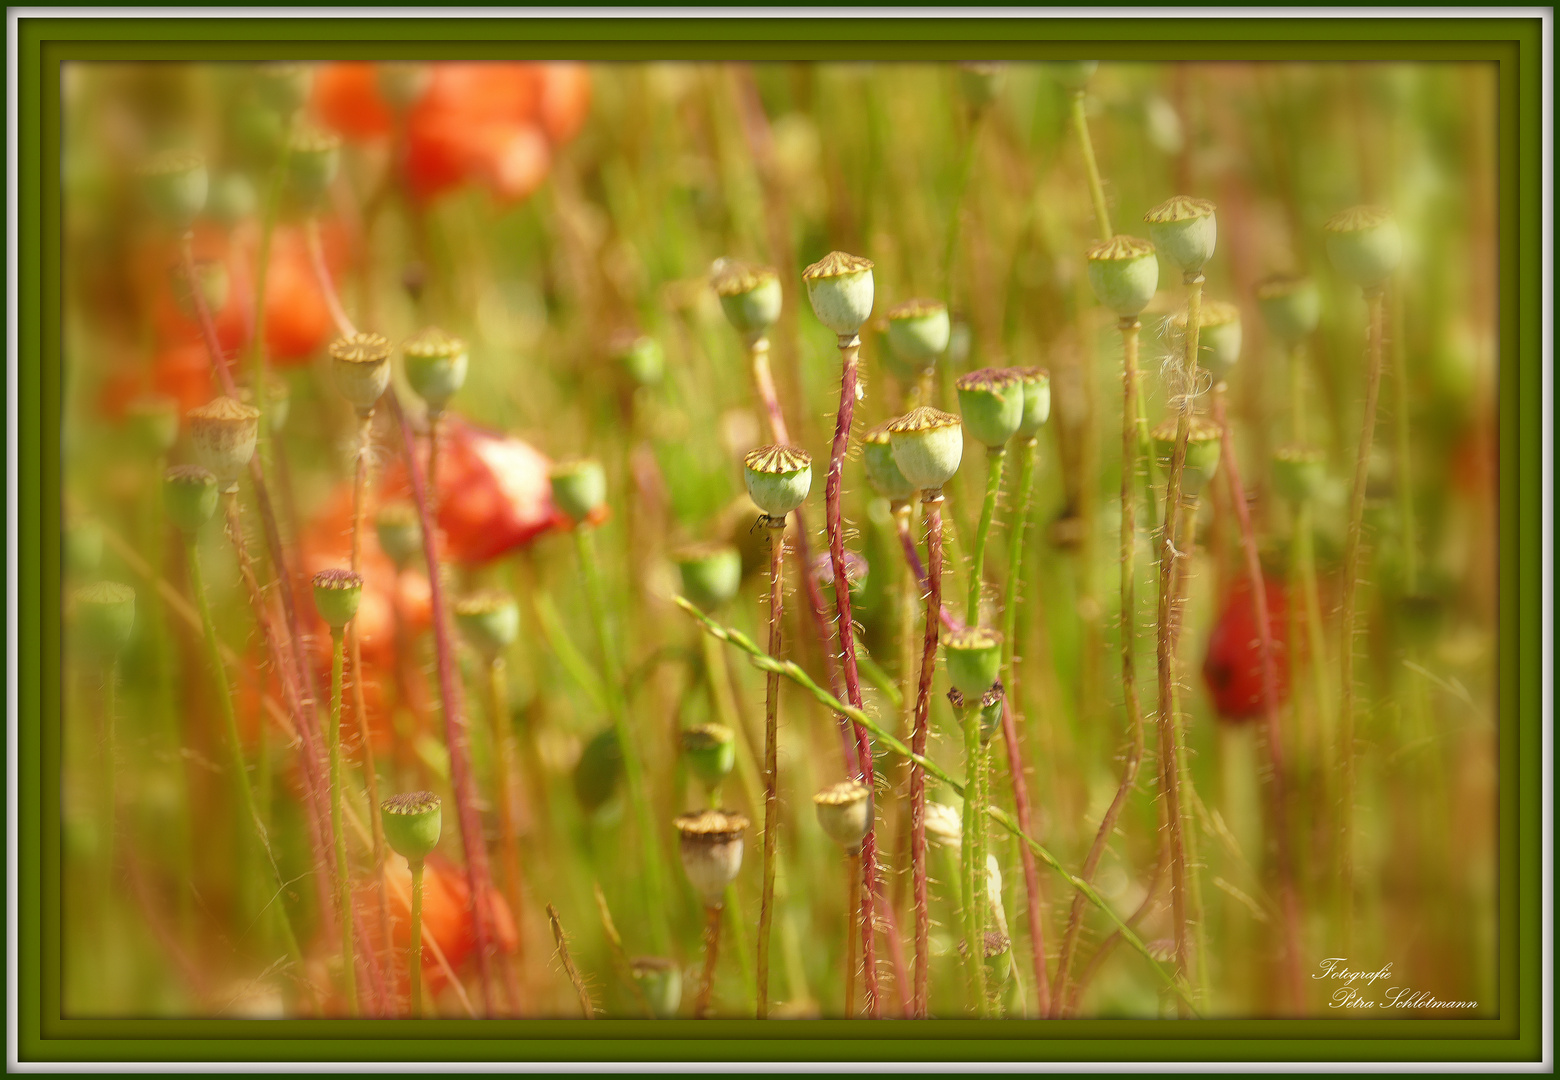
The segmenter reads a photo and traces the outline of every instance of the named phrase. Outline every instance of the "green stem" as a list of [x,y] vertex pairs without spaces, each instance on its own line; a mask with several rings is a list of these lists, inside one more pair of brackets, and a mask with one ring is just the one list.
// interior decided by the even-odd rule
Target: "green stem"
[[1005,446],[988,448],[986,486],[979,523],[971,552],[971,564],[966,615],[966,625],[973,627],[980,624],[980,602],[983,580],[983,571],[986,547],[1000,489],[1006,451]]
[[329,738],[329,770],[331,814],[335,848],[339,926],[341,937],[344,988],[351,1015],[356,1016],[359,1012],[355,982],[351,899],[342,808],[340,733],[342,714],[342,690],[344,659],[344,636],[341,628],[332,628],[332,663],[331,706]]
[[1394,413],[1396,444],[1397,483],[1404,558],[1405,590],[1410,597],[1418,592],[1418,563],[1412,471],[1412,446],[1410,436],[1410,420],[1409,390],[1402,336],[1402,290],[1394,289],[1391,296],[1392,342],[1391,346],[1396,400]]
[[983,960],[983,941],[984,891],[980,886],[984,868],[976,865],[981,852],[977,837],[980,829],[980,770],[981,766],[980,711],[978,704],[967,703],[960,706],[959,713],[963,733],[968,785],[964,799],[961,852],[962,901],[967,963],[972,999],[978,1015],[985,1014],[985,974]]
[[265,377],[265,350],[264,346],[266,321],[265,300],[272,241],[280,207],[290,153],[293,122],[290,118],[283,133],[280,152],[271,172],[262,219],[254,284],[253,328],[249,361],[253,391],[251,404],[261,413],[259,429],[262,433],[268,432],[265,416],[268,407]]
[[424,886],[424,861],[419,859],[410,863],[412,891],[410,937],[409,944],[410,1012],[413,1017],[421,1017],[423,1013],[422,990],[422,910]]
[[643,847],[643,865],[646,909],[649,913],[653,945],[658,955],[670,955],[670,934],[667,924],[664,880],[661,853],[642,765],[630,727],[622,682],[622,669],[608,625],[603,591],[591,528],[583,524],[575,529],[576,545],[586,588],[588,606],[602,656],[606,695],[622,757],[625,780]]
[[1113,235],[1102,182],[1089,131],[1085,109],[1085,91],[1081,88],[1071,92],[1071,116],[1082,154],[1095,215],[1098,234],[1101,240],[1109,239]]
[[952,308],[952,285],[954,257],[960,230],[960,214],[972,173],[979,129],[985,108],[977,108],[972,114],[970,126],[962,149],[956,190],[946,233],[942,264],[944,294]]
[[1208,970],[1205,909],[1201,883],[1200,842],[1193,813],[1198,797],[1191,775],[1187,745],[1186,717],[1181,708],[1181,667],[1179,657],[1181,619],[1187,599],[1192,557],[1196,548],[1198,499],[1193,496],[1184,501],[1181,508],[1181,533],[1176,545],[1181,553],[1180,566],[1174,582],[1174,618],[1171,643],[1172,665],[1176,675],[1172,688],[1171,706],[1174,744],[1174,774],[1180,795],[1181,821],[1179,830],[1184,840],[1185,877],[1187,892],[1186,916],[1190,926],[1194,965],[1191,977],[1195,1000],[1205,1002]]

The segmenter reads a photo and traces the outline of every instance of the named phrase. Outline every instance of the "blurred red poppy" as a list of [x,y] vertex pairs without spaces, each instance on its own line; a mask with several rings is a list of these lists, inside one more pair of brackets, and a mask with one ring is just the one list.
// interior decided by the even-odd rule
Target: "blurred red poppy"
[[393,112],[380,94],[376,64],[361,62],[325,64],[317,70],[314,86],[314,104],[321,120],[348,138],[370,138],[389,134],[392,129]]
[[[1209,636],[1202,674],[1217,711],[1222,718],[1232,721],[1249,720],[1263,713],[1265,706],[1260,638],[1254,600],[1247,578],[1243,575],[1232,580],[1218,619]],[[1264,579],[1271,637],[1273,641],[1277,704],[1283,704],[1289,693],[1289,653],[1287,641],[1287,591],[1283,583],[1272,579]]]

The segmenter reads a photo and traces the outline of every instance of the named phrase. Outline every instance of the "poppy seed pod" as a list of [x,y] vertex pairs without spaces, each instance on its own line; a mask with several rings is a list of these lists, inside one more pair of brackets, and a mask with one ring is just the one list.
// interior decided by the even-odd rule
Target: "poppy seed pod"
[[744,843],[743,834],[749,823],[745,815],[735,811],[711,809],[678,816],[673,822],[679,834],[681,859],[688,879],[707,908],[721,906],[726,888],[734,881],[741,867]]
[[553,464],[549,474],[552,497],[556,507],[577,524],[583,522],[606,501],[606,480],[604,471],[599,462],[591,459],[576,459]]
[[723,725],[708,723],[684,729],[680,735],[683,752],[691,771],[710,791],[716,789],[734,767],[735,759],[734,733]]
[[985,107],[994,99],[1001,84],[1004,64],[989,62],[965,62],[958,65],[961,91],[972,108],[979,109]]
[[1071,92],[1076,92],[1084,89],[1097,70],[1098,60],[1078,60],[1072,61],[1049,62],[1043,65],[1045,72],[1064,89]]
[[348,569],[335,568],[321,571],[313,576],[312,583],[316,608],[322,619],[335,631],[340,631],[355,617],[361,599],[363,580],[361,575]]
[[973,439],[992,449],[1000,449],[1017,433],[1023,421],[1025,394],[1023,386],[1016,372],[1008,368],[984,368],[963,375],[955,382],[963,425]]
[[[1221,434],[1217,425],[1199,415],[1190,419],[1187,446],[1182,478],[1182,489],[1185,496],[1194,498],[1200,495],[1207,482],[1216,474],[1220,460]],[[1157,425],[1151,433],[1156,459],[1161,467],[1168,470],[1172,459],[1176,439],[1178,419],[1173,417]]]
[[396,853],[412,863],[421,862],[436,849],[442,830],[442,810],[440,798],[432,792],[419,791],[395,795],[382,801],[380,808],[384,839]]
[[987,972],[988,988],[997,989],[1003,988],[1012,975],[1011,948],[1010,937],[998,930],[987,930],[984,935],[983,958]]
[[981,746],[987,746],[1000,728],[1005,694],[1001,681],[996,679],[992,685],[981,697],[978,703],[979,713],[979,731]]
[[1149,211],[1144,219],[1149,225],[1150,237],[1157,249],[1187,274],[1198,273],[1214,253],[1216,242],[1216,217],[1214,204],[1206,200],[1177,195]]
[[960,417],[926,406],[920,406],[891,424],[889,428],[893,458],[905,478],[917,488],[924,491],[937,490],[956,474],[962,457],[963,435]]
[[454,605],[456,623],[463,637],[473,648],[489,660],[499,655],[518,639],[520,628],[519,608],[512,596],[496,590],[485,590],[460,597]]
[[1158,284],[1158,262],[1153,244],[1136,237],[1118,235],[1089,247],[1087,254],[1089,280],[1096,298],[1102,305],[1121,317],[1136,317],[1153,300]]
[[587,814],[594,814],[603,808],[615,793],[622,770],[622,754],[615,730],[610,726],[597,733],[584,748],[576,765],[573,780],[575,794]]
[[431,415],[442,413],[450,400],[463,386],[467,374],[468,356],[465,344],[461,339],[446,334],[434,327],[427,327],[403,344],[402,349],[405,373],[409,384],[415,393],[423,400]]
[[[290,387],[286,379],[274,373],[267,373],[264,380],[265,390],[265,403],[264,411],[268,428],[273,434],[282,430],[290,413]],[[245,405],[255,406],[255,398],[252,386],[247,383],[242,383],[237,386],[238,400]]]
[[1298,445],[1288,445],[1277,448],[1274,452],[1272,463],[1272,472],[1275,489],[1286,498],[1296,502],[1316,498],[1321,492],[1326,480],[1325,454],[1320,449]]
[[631,331],[614,336],[609,345],[610,355],[624,370],[637,386],[655,386],[661,382],[664,374],[664,353],[660,344],[655,338]]
[[209,470],[193,465],[179,465],[166,470],[164,478],[164,503],[167,516],[183,533],[192,535],[211,519],[217,507],[219,491],[216,478]]
[[175,231],[182,232],[189,229],[195,219],[203,210],[207,200],[209,180],[204,158],[198,153],[176,150],[157,154],[144,163],[138,171],[145,197],[153,212]]
[[1051,408],[1051,390],[1049,373],[1046,369],[1037,367],[1024,367],[1011,369],[1018,379],[1023,389],[1024,397],[1023,413],[1017,435],[1026,438],[1033,438],[1048,421]]
[[377,65],[376,82],[381,97],[396,111],[405,111],[421,99],[427,91],[432,81],[433,73],[428,64],[411,62],[394,62]]
[[679,571],[683,594],[705,613],[712,613],[725,606],[736,594],[740,586],[742,573],[741,554],[736,547],[725,544],[702,544],[686,547],[674,553],[673,558]]
[[314,81],[314,70],[310,65],[295,63],[267,63],[258,65],[255,70],[255,92],[260,101],[282,117],[289,117],[302,107],[312,93]]
[[179,429],[178,404],[173,398],[161,394],[149,393],[137,397],[128,403],[125,415],[130,434],[137,447],[149,455],[160,457],[172,449],[177,441]]
[[999,632],[983,627],[964,627],[949,634],[944,642],[944,658],[950,683],[969,703],[974,703],[983,697],[995,684],[1000,666],[1003,637]]
[[645,999],[653,1016],[658,1019],[668,1019],[676,1016],[680,1006],[682,987],[682,976],[679,967],[672,961],[659,957],[637,957],[630,962],[630,974]]
[[224,492],[236,492],[239,478],[253,457],[258,436],[259,412],[228,397],[222,396],[187,413],[190,437],[197,459],[215,475]]
[[422,550],[421,523],[415,507],[410,502],[391,502],[382,507],[376,518],[376,534],[381,548],[399,570],[404,570],[411,559]]
[[94,658],[109,661],[116,659],[129,643],[135,624],[135,591],[130,586],[112,582],[99,582],[77,589],[72,595],[72,611],[73,621],[81,642]]
[[1270,333],[1282,343],[1292,346],[1310,335],[1317,327],[1320,317],[1320,295],[1313,279],[1302,277],[1275,277],[1265,281],[1257,287],[1256,294],[1261,315]]
[[391,349],[388,339],[377,333],[362,332],[337,340],[330,347],[333,374],[338,391],[362,416],[371,412],[389,385],[391,374],[389,360]]
[[1358,206],[1335,215],[1324,224],[1327,251],[1331,262],[1338,272],[1363,289],[1370,290],[1378,287],[1390,276],[1400,263],[1402,254],[1402,236],[1396,221],[1388,211],[1379,207]]
[[218,223],[230,228],[253,215],[258,203],[252,183],[241,172],[227,172],[209,180],[206,210]]
[[67,523],[64,533],[64,558],[67,574],[76,577],[88,575],[96,571],[102,560],[104,544],[103,524],[92,518],[72,518]]
[[933,368],[937,360],[949,347],[952,329],[951,319],[946,304],[932,299],[912,299],[891,307],[886,316],[890,365],[895,374],[902,378],[913,378]]
[[869,483],[877,494],[893,503],[907,502],[918,489],[904,475],[894,458],[890,431],[893,421],[886,421],[869,430],[862,438],[863,463]]
[[[1200,308],[1199,321],[1198,364],[1210,373],[1215,385],[1225,381],[1238,360],[1242,344],[1242,327],[1239,309],[1234,304],[1221,301],[1205,301]],[[1188,312],[1184,309],[1172,316],[1172,332],[1177,342],[1183,341],[1187,330]]]
[[319,206],[339,170],[341,139],[332,133],[310,128],[299,128],[291,137],[287,168],[289,189],[300,206],[312,211]]
[[740,333],[751,336],[762,335],[778,320],[782,306],[782,287],[775,270],[731,259],[719,259],[713,267],[711,281],[729,323]]
[[806,452],[791,446],[769,445],[747,453],[744,463],[744,476],[750,499],[770,518],[782,518],[802,505],[810,492],[811,474],[811,458]]
[[818,821],[824,832],[851,855],[858,851],[873,822],[873,803],[871,789],[859,780],[845,780],[817,792],[813,798]]
[[873,262],[866,258],[835,251],[805,269],[803,276],[810,303],[818,320],[843,339],[855,336],[871,314],[874,300]]

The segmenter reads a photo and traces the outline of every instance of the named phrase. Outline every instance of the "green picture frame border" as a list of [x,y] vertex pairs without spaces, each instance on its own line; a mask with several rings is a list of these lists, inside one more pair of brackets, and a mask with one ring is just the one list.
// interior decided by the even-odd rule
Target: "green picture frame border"
[[[847,1061],[953,1062],[1076,1061],[1538,1062],[1541,1058],[1541,597],[1541,288],[1541,21],[1536,18],[913,18],[862,19],[602,18],[39,18],[17,23],[18,341],[18,881],[18,1040],[12,1049],[21,1064],[130,1061],[420,1062]],[[597,61],[659,59],[1056,59],[1083,55],[1108,60],[1486,60],[1499,65],[1499,357],[1499,504],[1499,1018],[1228,1020],[935,1021],[874,1023],[863,1021],[695,1021],[75,1020],[59,1016],[59,912],[60,519],[60,63],[71,60],[572,58]]]

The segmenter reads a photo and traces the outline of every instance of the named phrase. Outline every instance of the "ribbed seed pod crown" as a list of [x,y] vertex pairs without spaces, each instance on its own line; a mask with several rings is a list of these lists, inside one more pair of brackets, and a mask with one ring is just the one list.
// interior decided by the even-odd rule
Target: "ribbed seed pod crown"
[[80,643],[96,658],[111,660],[118,657],[129,643],[135,625],[136,597],[134,589],[127,585],[105,581],[84,586],[72,592],[71,615]]
[[1198,273],[1212,256],[1216,247],[1217,230],[1214,204],[1206,200],[1183,195],[1177,195],[1149,211],[1144,219],[1149,225],[1150,237],[1157,249],[1186,273]]
[[378,512],[375,523],[376,534],[381,548],[399,570],[404,570],[412,557],[422,550],[421,523],[415,506],[405,500],[385,504]]
[[890,308],[886,314],[887,338],[889,348],[887,357],[892,371],[900,378],[913,378],[934,367],[937,360],[948,348],[951,336],[951,321],[947,305],[938,300],[919,298],[905,301]]
[[207,200],[209,180],[205,160],[200,154],[183,150],[173,150],[156,154],[144,162],[137,171],[146,200],[153,212],[171,228],[181,232],[188,229],[204,208]]
[[773,444],[750,451],[744,459],[744,478],[751,499],[768,517],[783,517],[801,506],[810,492],[811,474],[811,458],[806,452],[795,447]]
[[330,347],[333,374],[338,391],[362,416],[372,410],[389,385],[391,374],[389,360],[391,352],[390,341],[379,333],[360,332],[348,337],[337,339]]
[[307,126],[299,126],[290,139],[287,166],[289,188],[293,197],[301,207],[312,211],[320,205],[339,169],[341,141],[340,137],[331,132]]
[[735,879],[741,867],[744,842],[743,835],[749,824],[747,817],[737,811],[711,809],[678,816],[673,822],[679,834],[681,860],[690,882],[706,906],[717,907],[721,905],[726,887]]
[[866,258],[835,251],[805,269],[803,276],[811,306],[820,322],[841,337],[855,336],[871,315],[874,299],[873,262]]
[[313,576],[312,583],[316,607],[321,617],[333,630],[340,631],[355,617],[360,603],[363,581],[360,574],[344,568],[335,568],[321,571]]
[[735,761],[735,749],[734,732],[721,724],[707,723],[682,730],[680,736],[683,752],[691,771],[710,789],[716,788],[733,769]]
[[215,514],[219,493],[216,477],[207,469],[193,465],[179,465],[167,469],[164,476],[164,505],[167,516],[183,533],[194,534]]
[[679,570],[683,594],[704,612],[713,613],[726,605],[737,593],[741,584],[742,564],[740,551],[734,546],[728,544],[707,543],[686,546],[674,552],[672,557]]
[[1003,636],[997,631],[983,627],[964,627],[948,635],[944,642],[944,656],[950,683],[972,705],[990,690],[996,681],[1000,667]]
[[[1217,471],[1221,452],[1221,434],[1218,426],[1204,417],[1194,415],[1189,422],[1187,447],[1182,479],[1182,490],[1188,496],[1197,497]],[[1168,469],[1172,460],[1177,431],[1178,419],[1173,416],[1160,423],[1151,433],[1156,459],[1162,468]]]
[[889,420],[875,426],[866,432],[862,439],[863,465],[870,485],[878,495],[893,502],[902,502],[911,498],[919,489],[905,477],[894,458],[890,430],[895,421]]
[[818,821],[824,832],[850,854],[858,851],[873,821],[873,806],[871,789],[859,780],[847,780],[832,785],[816,793],[813,798]]
[[1326,245],[1330,260],[1337,271],[1363,289],[1372,289],[1381,285],[1399,265],[1402,255],[1402,236],[1396,221],[1386,209],[1372,206],[1357,206],[1334,216],[1325,223]]
[[[1198,364],[1210,373],[1215,383],[1225,381],[1239,358],[1242,345],[1242,326],[1239,308],[1235,304],[1223,301],[1203,301],[1200,307],[1199,319]],[[1171,317],[1172,334],[1178,342],[1184,340],[1188,321],[1188,311],[1184,308]]]
[[442,807],[440,798],[432,792],[418,791],[396,795],[381,801],[381,819],[385,840],[396,853],[411,862],[421,862],[436,849],[442,830]]
[[432,326],[423,329],[403,344],[402,351],[407,380],[413,390],[424,402],[431,413],[440,413],[464,384],[468,367],[468,353],[464,341]]
[[1157,289],[1158,277],[1158,263],[1153,244],[1137,237],[1118,235],[1091,246],[1087,252],[1088,270],[1091,287],[1098,301],[1120,317],[1137,316],[1151,302]]
[[1326,481],[1326,467],[1325,454],[1320,449],[1301,445],[1284,445],[1274,451],[1272,463],[1274,487],[1285,498],[1295,501],[1315,498],[1321,493]]
[[963,435],[961,418],[927,406],[920,406],[890,424],[889,431],[894,460],[907,480],[917,488],[923,490],[939,489],[956,474],[962,457]]
[[601,464],[593,459],[574,459],[557,462],[550,469],[549,476],[553,501],[557,507],[576,524],[583,522],[597,509],[604,504],[606,497],[606,478]]
[[1283,344],[1292,345],[1302,341],[1316,329],[1320,318],[1320,294],[1313,279],[1303,277],[1281,276],[1267,279],[1257,287],[1256,294],[1260,312],[1269,331]]
[[517,640],[520,629],[520,617],[517,603],[511,595],[497,590],[487,589],[461,596],[454,605],[456,623],[466,641],[481,654],[490,659],[499,655]]
[[224,491],[235,491],[240,477],[254,455],[258,435],[259,411],[222,395],[206,405],[188,411],[187,418],[191,442],[198,460],[215,475]]
[[1051,408],[1051,389],[1049,372],[1043,368],[1030,366],[1011,369],[1023,387],[1024,399],[1023,414],[1017,434],[1021,437],[1033,437],[1048,421]]
[[762,335],[778,320],[782,306],[782,288],[778,275],[773,269],[732,259],[718,259],[712,269],[711,282],[727,319],[734,329],[746,335]]
[[984,368],[962,375],[955,383],[964,429],[977,441],[992,449],[1003,447],[1018,431],[1024,419],[1025,391],[1016,370],[1009,368]]

